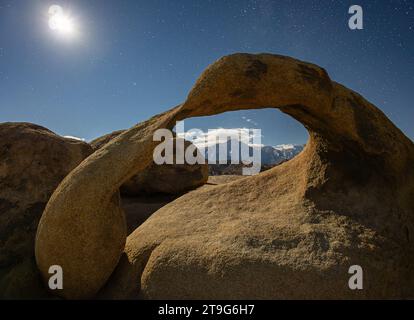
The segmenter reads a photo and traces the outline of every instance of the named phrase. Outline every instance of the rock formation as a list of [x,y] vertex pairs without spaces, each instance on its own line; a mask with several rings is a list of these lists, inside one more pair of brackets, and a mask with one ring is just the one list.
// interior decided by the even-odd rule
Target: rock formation
[[[332,81],[323,68],[287,57],[267,54],[234,54],[218,60],[203,73],[182,105],[135,126],[93,154],[70,174],[54,193],[42,217],[37,235],[36,254],[39,267],[45,277],[50,264],[62,264],[65,274],[64,297],[90,297],[105,285],[99,296],[107,298],[188,298],[195,299],[256,298],[271,299],[284,298],[405,298],[414,296],[413,262],[414,200],[414,145],[382,112],[358,94]],[[304,151],[292,160],[253,177],[248,177],[226,184],[202,188],[188,193],[160,209],[128,237],[123,255],[118,265],[121,252],[121,213],[116,198],[118,188],[135,174],[145,169],[152,162],[152,152],[156,144],[151,137],[158,128],[172,128],[176,120],[242,109],[259,109],[265,107],[278,108],[303,124],[309,132],[310,138]],[[364,290],[350,290],[348,286],[350,265],[360,265],[364,271]],[[116,266],[116,270],[106,284],[107,280]]]
[[34,258],[34,244],[36,231],[39,220],[44,208],[52,193],[65,176],[93,151],[87,143],[63,138],[40,126],[28,123],[1,123],[0,128],[0,285],[0,298],[39,297],[41,285]]
[[118,136],[126,131],[127,130],[118,130],[97,138],[90,142],[90,144],[95,151],[99,149],[112,140]]
[[[171,194],[175,195],[183,193],[196,188],[206,183],[208,179],[208,168],[207,164],[200,164],[192,165],[184,164],[158,165],[153,162],[147,169],[135,175],[121,186],[120,191],[122,195],[131,196],[139,196],[146,193],[148,194],[159,193]],[[94,150],[97,150],[125,131],[120,130],[96,139],[90,143]],[[191,142],[184,141],[184,150],[191,145]],[[177,145],[175,139],[174,146]]]

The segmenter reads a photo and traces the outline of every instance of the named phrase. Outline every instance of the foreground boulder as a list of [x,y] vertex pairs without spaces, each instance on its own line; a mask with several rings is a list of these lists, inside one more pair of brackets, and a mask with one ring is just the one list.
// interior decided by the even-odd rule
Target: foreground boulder
[[0,123],[0,130],[0,270],[0,298],[38,297],[43,294],[39,280],[40,278],[34,260],[34,244],[37,225],[44,208],[52,193],[67,174],[89,155],[93,152],[91,147],[84,142],[63,138],[40,126],[28,123]]
[[[135,175],[121,186],[120,191],[122,195],[131,196],[138,196],[145,194],[162,193],[176,195],[181,194],[194,189],[205,184],[208,179],[208,164],[198,164],[192,165],[184,164],[158,165],[153,162],[146,170]],[[125,131],[121,130],[106,135],[95,140],[90,143],[92,147],[96,150],[100,148]],[[184,150],[192,144],[188,141],[184,141]],[[176,145],[177,138],[174,138],[174,145]]]
[[[37,237],[36,251],[42,269],[55,261],[76,261],[68,266],[69,289],[87,296],[85,285],[97,289],[106,282],[84,277],[82,273],[100,272],[98,263],[90,263],[85,257],[94,256],[96,247],[87,242],[82,251],[83,261],[75,250],[57,250],[66,240],[78,249],[90,233],[109,231],[104,223],[89,224],[90,220],[99,216],[116,215],[120,207],[114,203],[108,205],[120,186],[138,172],[142,172],[152,162],[152,153],[156,143],[151,139],[158,128],[172,128],[177,120],[243,109],[257,109],[272,106],[294,117],[308,129],[310,138],[304,151],[292,160],[256,176],[243,178],[233,182],[192,191],[161,208],[128,237],[124,253],[116,270],[99,294],[105,298],[207,299],[348,298],[406,298],[414,296],[414,255],[412,243],[414,228],[414,145],[381,111],[354,92],[330,80],[326,71],[317,66],[286,57],[267,54],[256,55],[236,54],[219,59],[201,75],[184,104],[137,125],[104,146],[73,171],[58,188],[43,214]],[[348,269],[353,265],[361,266],[364,273],[364,290],[350,290]],[[66,227],[74,217],[76,221],[76,229]]]

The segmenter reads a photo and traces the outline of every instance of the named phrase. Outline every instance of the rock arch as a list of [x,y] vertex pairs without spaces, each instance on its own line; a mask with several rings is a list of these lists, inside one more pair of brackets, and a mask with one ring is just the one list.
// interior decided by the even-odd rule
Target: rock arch
[[[49,201],[38,228],[36,244],[36,257],[39,268],[46,279],[49,265],[60,264],[65,271],[65,287],[62,294],[67,298],[86,298],[95,295],[107,281],[114,269],[118,266],[102,294],[107,297],[181,298],[286,298],[407,297],[413,294],[412,262],[414,257],[411,244],[414,227],[414,147],[412,142],[378,109],[356,93],[330,80],[325,70],[315,65],[282,56],[267,54],[234,54],[220,59],[205,70],[183,104],[135,126],[89,157],[62,182]],[[172,128],[176,121],[190,117],[211,115],[227,111],[275,107],[295,118],[307,128],[310,138],[306,148],[298,157],[265,173],[204,191],[196,190],[163,207],[126,239],[125,254],[119,262],[125,243],[125,225],[117,196],[119,185],[151,163],[154,146],[152,135],[159,128]],[[347,287],[347,269],[350,264],[361,264],[367,273],[367,290],[352,292]]]

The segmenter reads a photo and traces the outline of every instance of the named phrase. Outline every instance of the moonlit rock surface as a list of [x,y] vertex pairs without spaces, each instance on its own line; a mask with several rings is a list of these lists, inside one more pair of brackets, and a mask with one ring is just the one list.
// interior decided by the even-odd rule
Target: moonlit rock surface
[[[356,93],[332,81],[325,70],[315,65],[286,57],[267,54],[234,54],[218,60],[203,73],[182,105],[135,126],[88,158],[66,178],[53,195],[42,217],[37,235],[36,252],[40,269],[46,277],[46,266],[65,261],[66,283],[63,295],[67,297],[88,297],[107,283],[100,296],[112,298],[201,299],[278,299],[407,298],[414,296],[414,256],[411,236],[414,231],[414,145],[380,110]],[[236,110],[270,107],[275,107],[297,119],[308,129],[310,137],[304,151],[292,160],[256,176],[243,178],[233,182],[190,192],[160,209],[128,237],[123,255],[110,281],[105,283],[121,256],[122,239],[120,231],[120,208],[116,198],[118,188],[134,174],[144,169],[151,162],[154,146],[152,135],[159,128],[172,128],[177,120]],[[364,290],[349,290],[349,267],[356,264],[362,266],[364,273]],[[113,219],[109,228],[107,218]]]

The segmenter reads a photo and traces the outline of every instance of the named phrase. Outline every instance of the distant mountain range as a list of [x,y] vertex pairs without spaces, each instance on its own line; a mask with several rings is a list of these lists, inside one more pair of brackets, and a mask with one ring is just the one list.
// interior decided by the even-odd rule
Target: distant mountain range
[[[302,151],[305,145],[282,144],[284,145],[271,146],[267,146],[263,145],[259,146],[249,146],[250,154],[251,156],[253,153],[253,148],[260,148],[262,165],[267,166],[273,166],[281,163],[294,157]],[[227,159],[228,163],[230,163],[232,154],[233,154],[234,150],[232,150],[230,141],[227,142]],[[224,143],[221,144],[217,143],[216,146],[216,153],[218,154],[221,145],[226,144]],[[241,160],[241,144],[239,144],[238,147],[239,157]],[[205,158],[208,159],[208,148],[205,151]],[[226,146],[221,146],[225,148]]]
[[[305,146],[303,145],[283,144],[285,145],[269,146],[249,146],[251,156],[253,153],[253,148],[259,148],[261,153],[261,171],[264,171],[291,159],[301,152]],[[231,147],[231,143],[229,140],[227,143],[227,164],[219,164],[217,159],[216,163],[209,163],[209,175],[213,176],[222,175],[241,175],[244,166],[241,162],[238,164],[231,164],[231,156],[234,151]],[[220,146],[225,147],[223,144],[216,144],[215,149],[217,154],[218,154]],[[241,159],[241,146],[239,143],[238,147],[239,159]],[[208,148],[205,151],[205,158],[208,159]]]
[[301,152],[304,148],[304,145],[284,144],[286,145],[270,146],[263,146],[261,149],[262,165],[276,165],[287,160],[291,159]]

